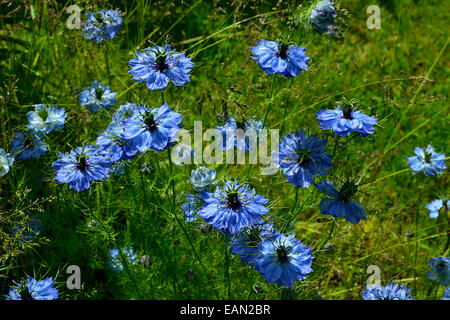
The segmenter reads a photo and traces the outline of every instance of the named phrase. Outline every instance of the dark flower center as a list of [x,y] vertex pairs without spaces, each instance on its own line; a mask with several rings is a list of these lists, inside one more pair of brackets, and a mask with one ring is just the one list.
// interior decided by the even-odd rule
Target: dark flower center
[[144,123],[148,131],[153,131],[157,129],[157,123],[154,119],[154,115],[151,113],[150,113],[146,115],[144,119]]
[[261,241],[261,237],[259,228],[255,227],[254,227],[250,229],[248,236],[248,242],[250,246],[252,246],[256,247],[259,242]]
[[281,43],[279,47],[279,49],[277,53],[278,57],[283,58],[281,59],[285,59],[287,58],[287,54],[288,46],[286,43]]
[[24,286],[25,287],[22,287],[19,293],[20,296],[22,300],[35,300],[29,291],[28,287]]
[[309,154],[308,150],[304,149],[300,151],[299,150],[297,157],[297,162],[299,166],[306,166],[310,163],[311,159],[311,158]]
[[23,144],[25,150],[26,149],[32,148],[34,143],[32,137],[30,136],[25,136]]
[[280,262],[285,263],[289,261],[288,252],[288,250],[284,245],[280,245],[276,250],[277,255]]
[[95,89],[95,95],[96,99],[100,100],[100,98],[101,100],[104,92],[103,88],[99,88],[101,87]]
[[88,167],[89,165],[85,156],[80,156],[78,159],[76,166],[78,170],[83,171],[85,171]]
[[161,56],[163,55],[156,57],[155,69],[158,71],[162,72],[166,71],[169,67],[168,62],[167,64],[165,56]]
[[353,196],[357,193],[357,187],[358,187],[354,182],[350,181],[346,181],[343,185],[339,192],[339,194],[338,199],[341,201],[347,201]]
[[440,274],[445,274],[446,272],[446,265],[443,261],[439,262],[436,266],[436,272]]
[[430,163],[432,155],[430,152],[425,152],[425,161],[426,163]]
[[235,191],[231,191],[233,192],[228,193],[227,198],[227,204],[228,208],[230,208],[235,211],[239,210],[242,206],[241,202],[240,202],[238,193]]
[[351,120],[354,118],[352,117],[353,107],[351,103],[345,102],[342,106],[341,108],[343,112],[343,117],[346,119]]
[[48,117],[48,112],[47,108],[43,108],[38,111],[38,115],[39,115],[41,119],[46,120]]

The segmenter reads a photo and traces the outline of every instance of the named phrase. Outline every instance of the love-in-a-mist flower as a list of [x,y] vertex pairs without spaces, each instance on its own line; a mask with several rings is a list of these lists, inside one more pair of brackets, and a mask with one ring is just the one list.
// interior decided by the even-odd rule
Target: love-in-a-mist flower
[[450,287],[448,288],[444,291],[444,295],[443,300],[450,300]]
[[185,52],[179,53],[171,49],[170,45],[166,45],[164,48],[159,46],[146,48],[143,52],[136,51],[137,57],[130,60],[129,64],[132,69],[128,72],[133,75],[133,79],[139,82],[144,81],[148,89],[152,90],[165,89],[170,82],[177,86],[183,86],[186,82],[190,81],[190,77],[189,73],[193,67],[194,64],[192,63],[191,58],[186,57]]
[[78,95],[80,102],[80,106],[87,106],[90,112],[95,113],[102,109],[112,109],[117,101],[115,97],[117,93],[111,91],[110,87],[106,86],[94,80],[90,87],[85,88],[85,90]]
[[326,140],[320,140],[316,134],[309,136],[302,130],[293,134],[289,133],[284,137],[281,138],[281,143],[278,150],[272,153],[275,166],[281,168],[286,176],[287,180],[297,187],[307,188],[313,183],[316,175],[326,175],[327,171],[332,166],[331,155],[324,152],[327,142]]
[[352,101],[341,101],[337,103],[338,107],[333,110],[330,109],[317,111],[317,119],[322,129],[331,129],[339,136],[347,136],[353,132],[354,132],[364,137],[370,134],[374,133],[374,126],[378,120],[373,117],[366,115],[360,111],[356,110]]
[[321,34],[328,31],[334,23],[334,16],[336,15],[336,11],[334,7],[333,8],[334,2],[327,0],[322,0],[311,10],[310,19],[311,24],[316,31]]
[[197,190],[201,190],[206,189],[217,183],[216,177],[216,173],[215,169],[209,169],[205,167],[199,167],[191,171],[191,176],[188,178],[193,187]]
[[5,152],[1,147],[0,149],[0,177],[4,176],[5,175],[9,172],[10,168],[12,165],[14,161],[14,157],[10,154]]
[[21,160],[27,160],[32,158],[36,159],[40,158],[40,156],[45,154],[47,150],[47,146],[43,143],[40,137],[32,132],[24,132],[26,133],[15,132],[15,137],[12,142],[11,151],[15,158]]
[[430,145],[428,145],[425,151],[421,147],[416,147],[414,150],[415,156],[407,157],[408,161],[408,166],[410,166],[412,170],[413,174],[417,174],[418,172],[422,171],[428,176],[433,176],[431,175],[442,173],[443,170],[446,169],[445,160],[445,153],[436,153],[434,148]]
[[366,215],[365,208],[360,204],[351,200],[357,192],[357,185],[351,181],[346,181],[342,186],[338,192],[330,181],[324,181],[317,184],[316,187],[321,191],[327,194],[331,198],[326,198],[322,200],[319,206],[321,213],[326,215],[330,215],[334,217],[343,217],[348,221],[357,224],[362,219],[366,219]]
[[268,283],[275,282],[280,286],[292,287],[296,280],[305,280],[307,275],[313,271],[311,265],[313,260],[311,248],[303,244],[295,238],[295,234],[293,233],[288,236],[280,234],[273,240],[268,238],[258,244],[259,254],[254,263],[255,269],[262,274]]
[[103,10],[95,12],[87,12],[87,20],[83,24],[83,32],[86,39],[94,41],[98,43],[111,39],[120,31],[120,27],[122,23],[121,12],[122,11],[109,9],[110,10]]
[[[432,218],[438,218],[439,214],[439,210],[444,206],[444,200],[442,199],[437,199],[435,200],[434,200],[430,203],[426,205],[426,208],[430,211],[429,213],[429,217]],[[445,208],[447,212],[450,208],[450,200],[447,200],[446,203]]]
[[395,284],[388,284],[383,287],[378,285],[371,288],[367,287],[365,291],[363,291],[362,296],[364,300],[412,300],[410,290],[406,286]]
[[66,116],[64,108],[60,109],[55,105],[48,107],[42,104],[37,104],[39,105],[35,105],[35,110],[27,112],[28,123],[27,128],[33,131],[38,134],[41,133],[47,134],[53,131],[60,131],[64,128],[64,124]]
[[233,234],[241,231],[243,228],[260,220],[261,216],[267,213],[269,209],[265,205],[269,200],[260,195],[256,194],[256,191],[245,184],[241,184],[227,180],[223,187],[217,186],[215,192],[211,193],[207,192],[202,192],[202,197],[205,203],[199,211],[198,215],[204,218],[206,222],[212,224],[213,227],[223,233],[229,233]]
[[230,244],[230,251],[231,253],[239,255],[240,259],[250,265],[253,266],[258,255],[259,251],[258,246],[260,242],[265,241],[273,240],[280,235],[274,228],[272,224],[264,221],[260,221],[250,225],[246,227],[240,232],[229,236]]
[[270,74],[278,73],[288,78],[300,75],[302,70],[307,70],[307,64],[311,59],[305,54],[306,49],[297,45],[283,42],[280,43],[275,41],[260,40],[257,46],[251,47],[251,52],[255,55],[251,57],[258,62],[258,64],[265,73]]
[[176,134],[181,127],[179,125],[182,119],[181,114],[171,111],[170,107],[166,104],[162,105],[162,106],[151,109],[144,105],[137,108],[131,117],[124,121],[124,130],[122,134],[122,138],[129,140],[140,153],[144,152],[148,149],[159,151],[166,149],[170,144],[176,140]]
[[60,183],[67,183],[70,189],[74,189],[79,192],[83,191],[89,188],[92,181],[101,181],[106,180],[109,176],[111,161],[106,158],[104,153],[99,150],[95,145],[87,145],[86,146],[77,148],[65,154],[59,152],[60,159],[56,160],[52,165],[52,167],[56,172],[54,180]]
[[117,247],[109,250],[109,255],[108,264],[111,269],[115,271],[120,271],[124,270],[124,264],[129,265],[135,265],[138,261],[138,255],[134,252],[133,247]]
[[429,260],[429,264],[432,270],[426,272],[429,279],[434,280],[438,280],[441,285],[448,286],[450,285],[450,257],[442,257],[444,256],[436,258],[432,258]]
[[38,281],[30,276],[28,276],[24,282],[10,288],[9,294],[5,296],[7,300],[54,300],[58,299],[58,290],[54,288],[54,282],[52,278],[46,278],[42,280]]
[[181,207],[183,211],[183,216],[185,217],[185,221],[188,222],[193,222],[198,220],[199,216],[198,217],[198,212],[200,209],[205,203],[200,193],[196,193],[194,194],[186,194],[186,201]]

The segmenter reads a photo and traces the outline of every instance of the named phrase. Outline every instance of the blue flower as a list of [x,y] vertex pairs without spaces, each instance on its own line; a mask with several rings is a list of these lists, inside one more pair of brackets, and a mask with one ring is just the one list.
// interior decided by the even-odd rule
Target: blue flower
[[[436,218],[439,216],[439,212],[438,212],[443,206],[443,200],[441,199],[437,199],[435,200],[434,200],[430,203],[426,205],[426,208],[430,211],[429,216],[431,218]],[[449,201],[447,201],[446,207],[447,211],[450,207],[450,199]]]
[[42,104],[37,104],[39,105],[35,105],[35,111],[30,111],[27,113],[28,123],[27,128],[33,131],[37,134],[43,133],[46,134],[54,130],[56,131],[60,131],[64,128],[64,124],[66,116],[64,108],[60,109],[55,105],[48,107]]
[[327,142],[326,140],[319,140],[315,134],[308,137],[303,130],[300,130],[293,134],[289,133],[284,137],[281,138],[281,143],[278,151],[273,152],[273,160],[275,165],[282,169],[288,181],[296,187],[308,188],[314,181],[315,175],[326,175],[327,170],[331,168],[331,155],[324,152]]
[[92,181],[102,181],[107,179],[109,175],[111,163],[105,156],[105,154],[100,151],[93,145],[88,145],[82,148],[78,147],[67,154],[59,153],[60,158],[51,165],[56,172],[54,180],[60,183],[68,183],[70,189],[74,189],[79,192],[83,191],[89,188]]
[[255,56],[251,57],[256,60],[258,64],[266,74],[271,74],[278,73],[288,78],[290,78],[301,74],[301,70],[307,70],[307,64],[310,60],[310,58],[304,54],[306,49],[297,45],[289,45],[285,43],[279,43],[274,41],[260,40],[257,46],[251,47],[251,51]]
[[54,288],[54,282],[52,278],[46,278],[42,280],[38,281],[33,278],[28,276],[24,282],[13,287],[11,287],[8,295],[6,295],[6,300],[54,300],[58,299],[58,290]]
[[427,274],[428,278],[432,280],[438,280],[441,285],[448,286],[450,285],[450,257],[439,257],[437,258],[431,258],[429,261],[429,265],[431,266],[432,270],[428,271]]
[[354,132],[364,137],[375,132],[373,126],[377,121],[374,117],[368,116],[361,112],[354,109],[352,103],[347,101],[343,101],[338,103],[339,107],[333,110],[320,110],[317,114],[317,119],[322,129],[331,129],[339,136],[347,136],[351,133]]
[[111,166],[111,171],[114,175],[118,176],[123,174],[125,169],[125,161],[123,160],[115,162]]
[[306,275],[314,271],[311,267],[312,261],[314,259],[311,255],[312,251],[310,247],[304,245],[295,238],[295,234],[293,233],[287,237],[281,233],[275,240],[267,239],[259,243],[258,248],[260,252],[255,262],[255,269],[262,274],[268,283],[275,282],[280,286],[292,287],[296,280],[302,280],[306,279]]
[[11,152],[15,155],[16,159],[23,160],[27,160],[31,158],[37,159],[41,157],[40,156],[45,154],[47,150],[46,146],[38,136],[30,132],[26,132],[22,134],[23,133],[16,132],[15,137],[12,142]]
[[198,220],[198,212],[201,207],[205,204],[205,202],[202,197],[198,194],[186,194],[186,203],[182,205],[183,213],[186,222],[193,222]]
[[326,198],[322,200],[319,206],[321,213],[326,215],[330,215],[334,217],[345,217],[347,221],[356,224],[362,219],[366,219],[365,208],[360,204],[350,200],[357,192],[357,185],[350,181],[344,183],[338,192],[330,181],[324,181],[317,184],[316,187],[321,191],[327,194],[331,198]]
[[413,300],[411,297],[410,290],[405,286],[400,286],[397,284],[388,284],[384,287],[380,286],[375,286],[371,288],[367,287],[365,291],[363,291],[362,296],[364,300]]
[[336,11],[333,6],[334,2],[327,0],[323,0],[318,3],[312,10],[310,16],[310,21],[313,27],[317,32],[321,34],[328,31],[330,27],[334,24],[334,16],[336,15]]
[[120,31],[120,26],[122,22],[121,11],[115,10],[109,9],[111,10],[103,10],[96,12],[87,12],[87,19],[84,23],[84,27],[83,32],[85,35],[85,39],[92,40],[98,43],[111,39]]
[[112,121],[105,131],[99,135],[96,141],[97,145],[108,154],[108,159],[113,162],[124,160],[128,160],[134,157],[138,151],[132,142],[123,138],[122,135],[124,131],[124,122],[134,114],[134,112],[137,108],[137,106],[133,104],[128,103],[119,107],[119,110],[112,116]]
[[115,271],[120,271],[124,270],[124,264],[129,265],[135,265],[137,262],[137,258],[138,258],[136,253],[134,253],[133,247],[125,247],[121,248],[116,248],[109,250],[109,258],[108,263],[111,269]]
[[191,171],[191,176],[188,178],[194,189],[199,190],[207,189],[213,185],[217,182],[216,177],[216,173],[215,169],[209,169],[205,167],[198,167],[198,168]]
[[12,165],[14,161],[14,157],[10,154],[5,152],[1,147],[0,149],[0,177],[4,176],[5,175],[9,172],[10,168]]
[[84,89],[86,90],[77,95],[79,96],[81,106],[88,106],[90,112],[95,113],[102,109],[111,109],[117,101],[115,97],[117,93],[111,91],[110,87],[106,86],[96,81],[93,81],[92,85]]
[[181,127],[179,125],[182,119],[181,114],[172,111],[166,103],[160,107],[151,109],[144,105],[136,109],[132,117],[124,121],[124,130],[121,136],[125,139],[130,140],[134,147],[140,152],[144,152],[148,149],[159,151],[166,149],[176,138],[176,134]]
[[410,166],[412,170],[413,174],[417,174],[418,172],[422,171],[428,176],[433,176],[431,175],[442,173],[443,170],[446,169],[445,160],[445,154],[441,153],[436,153],[434,149],[431,145],[428,145],[425,152],[424,152],[422,148],[416,147],[414,152],[417,156],[407,157],[408,161],[408,166]]
[[151,90],[164,89],[171,82],[177,86],[183,86],[186,82],[190,81],[189,77],[190,77],[189,73],[193,67],[192,59],[186,57],[184,52],[178,54],[175,50],[171,50],[170,45],[166,45],[165,48],[158,46],[151,48],[146,48],[142,53],[138,51],[136,52],[137,58],[131,59],[129,62],[131,69],[129,73],[133,75],[133,79],[140,82],[145,80],[147,88]]
[[450,287],[449,287],[444,291],[444,295],[443,300],[450,300]]
[[255,260],[259,254],[258,245],[261,241],[270,241],[274,239],[280,235],[274,228],[272,224],[262,221],[260,221],[246,227],[239,233],[235,235],[230,235],[230,245],[231,243],[230,251],[231,253],[239,255],[241,260],[249,264],[249,265],[254,266]]
[[238,182],[234,182],[227,180],[223,187],[217,187],[214,193],[203,192],[202,197],[205,203],[199,211],[198,215],[204,218],[206,222],[212,224],[213,227],[223,233],[229,233],[234,234],[241,231],[243,228],[260,220],[261,216],[265,214],[270,210],[264,206],[269,200],[257,194],[254,189],[250,190],[249,186],[245,184],[240,185]]

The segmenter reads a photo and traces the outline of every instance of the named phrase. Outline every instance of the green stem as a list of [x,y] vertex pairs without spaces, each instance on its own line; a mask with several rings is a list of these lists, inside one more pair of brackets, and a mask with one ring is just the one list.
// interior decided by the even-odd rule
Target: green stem
[[336,220],[337,219],[333,218],[332,225],[329,233],[327,238],[326,239],[322,244],[319,249],[320,250],[324,248],[327,243],[331,238],[333,234],[336,222]]
[[269,98],[270,99],[267,105],[266,110],[264,115],[263,126],[262,124],[263,129],[265,127],[268,115],[272,103],[273,97],[274,83],[276,78],[275,74],[272,78],[270,89]]
[[224,251],[225,259],[225,266],[224,273],[227,291],[227,296],[224,298],[229,299],[230,297],[231,286],[230,284],[229,261],[229,256],[228,239],[227,234],[224,234],[224,241],[225,253]]
[[162,101],[161,104],[162,106],[165,102],[164,89],[162,89],[161,92],[161,97]]
[[111,86],[111,76],[109,62],[108,52],[108,48],[106,47],[105,46],[104,51],[105,62],[106,66],[108,79],[108,85]]

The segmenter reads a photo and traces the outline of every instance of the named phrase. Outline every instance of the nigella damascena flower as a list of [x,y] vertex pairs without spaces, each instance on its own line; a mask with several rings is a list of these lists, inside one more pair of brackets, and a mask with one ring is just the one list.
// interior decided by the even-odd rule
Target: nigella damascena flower
[[397,284],[388,284],[383,287],[378,285],[371,288],[367,287],[365,291],[363,291],[362,296],[364,300],[414,300],[411,296],[410,290],[406,286],[402,286]]
[[133,247],[116,247],[118,248],[111,249],[109,252],[109,258],[108,263],[110,268],[115,271],[120,271],[124,270],[124,264],[129,265],[135,265],[138,261],[138,257],[136,253],[134,252]]
[[429,264],[433,270],[427,271],[427,275],[429,279],[434,280],[438,280],[441,285],[448,286],[450,285],[450,257],[442,257],[444,256],[436,258],[432,258],[429,260]]
[[288,181],[292,183],[296,187],[308,188],[314,181],[315,175],[326,175],[327,170],[331,168],[331,155],[324,152],[326,147],[327,141],[318,139],[316,134],[309,136],[302,130],[293,134],[289,133],[284,137],[281,138],[281,143],[278,151],[273,152],[273,160],[275,165],[282,169]]
[[321,0],[312,10],[310,16],[310,21],[313,27],[317,32],[321,34],[328,31],[330,27],[334,24],[334,16],[336,15],[336,11],[334,7],[333,8],[334,2],[327,0]]
[[189,73],[193,67],[192,59],[186,57],[184,52],[178,54],[175,50],[171,50],[170,45],[166,45],[164,48],[159,46],[144,49],[144,52],[136,52],[137,58],[131,59],[129,62],[131,69],[129,73],[133,75],[133,79],[140,82],[145,80],[147,88],[151,90],[164,89],[171,82],[177,86],[181,86],[190,81],[190,77]]
[[23,160],[27,160],[32,158],[36,159],[40,158],[40,156],[45,154],[47,150],[47,146],[43,143],[40,137],[35,134],[31,132],[27,132],[23,133],[16,132],[15,137],[12,142],[11,152],[14,154],[16,159]]
[[428,176],[433,176],[431,175],[442,173],[443,170],[446,169],[445,160],[445,154],[441,153],[436,153],[434,148],[430,145],[428,145],[425,152],[422,148],[418,147],[414,149],[415,156],[407,157],[408,161],[408,166],[410,166],[412,170],[413,174],[417,174],[418,172],[422,171]]
[[148,149],[159,151],[166,149],[176,138],[176,134],[181,127],[179,125],[182,119],[181,114],[171,111],[170,107],[166,104],[162,105],[163,106],[150,109],[144,105],[135,109],[134,115],[124,121],[124,130],[122,134],[122,138],[129,140],[140,153],[144,152]]
[[35,105],[35,110],[27,112],[28,123],[27,128],[33,131],[38,134],[42,133],[46,134],[52,131],[60,131],[64,128],[64,124],[66,116],[64,108],[60,109],[55,105],[48,107],[42,104],[37,104],[39,105]]
[[227,180],[222,188],[217,186],[214,193],[205,192],[201,193],[205,203],[199,211],[198,215],[204,218],[206,222],[212,224],[214,228],[224,233],[229,233],[234,234],[241,231],[243,228],[260,220],[261,216],[267,213],[269,210],[265,205],[269,200],[260,195],[256,194],[256,191],[245,184],[241,184]]
[[30,276],[28,276],[24,282],[10,288],[9,294],[5,296],[7,300],[54,300],[58,299],[58,290],[54,288],[54,282],[52,278],[46,278],[42,280],[38,281]]
[[216,173],[215,169],[209,169],[205,167],[199,167],[191,171],[191,176],[188,178],[194,188],[194,189],[199,190],[206,189],[210,187],[216,183],[217,182],[216,177]]
[[326,215],[330,215],[334,217],[345,217],[347,221],[357,224],[362,219],[366,219],[365,208],[360,204],[350,200],[357,193],[357,185],[350,181],[345,182],[338,192],[330,181],[324,181],[317,184],[316,187],[321,191],[327,194],[331,198],[326,198],[322,200],[319,206],[321,213]]
[[374,126],[378,120],[373,117],[366,115],[360,111],[354,109],[353,103],[348,101],[338,102],[338,108],[332,110],[328,109],[317,112],[317,119],[322,129],[331,129],[339,136],[347,136],[351,133],[354,132],[364,137],[370,134],[374,133]]
[[[426,208],[430,211],[429,213],[429,217],[432,218],[438,218],[439,214],[439,210],[444,206],[444,200],[442,199],[437,199],[435,200],[434,200],[430,203],[426,205]],[[449,199],[446,203],[446,207],[445,208],[447,212],[450,208],[450,201]]]
[[306,275],[312,272],[311,264],[313,259],[312,255],[312,249],[305,245],[295,238],[295,234],[293,233],[288,236],[280,234],[274,240],[270,239],[266,239],[258,244],[259,253],[254,263],[255,269],[262,274],[268,283],[275,282],[280,286],[292,287],[296,280],[302,280],[306,279]]
[[0,177],[4,176],[5,175],[9,172],[10,168],[12,165],[14,161],[14,157],[10,154],[5,152],[1,147],[0,149]]
[[88,106],[90,112],[95,113],[102,109],[111,109],[117,101],[115,97],[117,93],[111,91],[110,87],[106,86],[94,80],[90,87],[85,88],[85,91],[81,92],[78,96],[80,100],[80,106]]
[[120,26],[122,22],[121,11],[115,10],[109,9],[111,10],[103,10],[96,12],[87,12],[87,20],[83,23],[84,27],[83,31],[86,39],[94,41],[98,43],[111,39],[120,31]]
[[182,205],[183,213],[186,222],[193,222],[198,220],[198,212],[201,207],[205,204],[205,202],[201,196],[200,194],[186,194],[186,203]]
[[443,300],[450,300],[450,287],[448,288],[444,291],[444,295]]
[[108,155],[107,157],[111,162],[115,162],[123,160],[128,160],[134,157],[138,150],[130,140],[127,140],[122,137],[124,130],[124,122],[132,116],[137,108],[137,106],[128,102],[127,104],[120,106],[119,110],[112,116],[112,121],[104,132],[99,135],[95,143]]
[[111,161],[106,158],[104,153],[95,146],[93,145],[88,145],[84,147],[79,147],[65,154],[59,153],[60,158],[52,164],[52,167],[56,172],[54,180],[60,183],[68,183],[70,189],[74,189],[79,192],[83,191],[89,188],[92,181],[101,181],[106,180],[109,176]]
[[261,241],[270,241],[275,239],[280,234],[276,231],[271,223],[260,221],[246,227],[239,233],[234,235],[230,235],[230,251],[231,253],[239,255],[241,260],[254,267],[255,259],[257,258],[259,251],[258,246]]
[[305,55],[306,49],[297,45],[290,45],[283,42],[279,43],[275,41],[260,40],[257,46],[251,47],[251,50],[254,55],[252,58],[256,60],[258,64],[266,74],[271,74],[278,73],[288,78],[300,75],[302,70],[307,70],[307,64],[311,59]]

